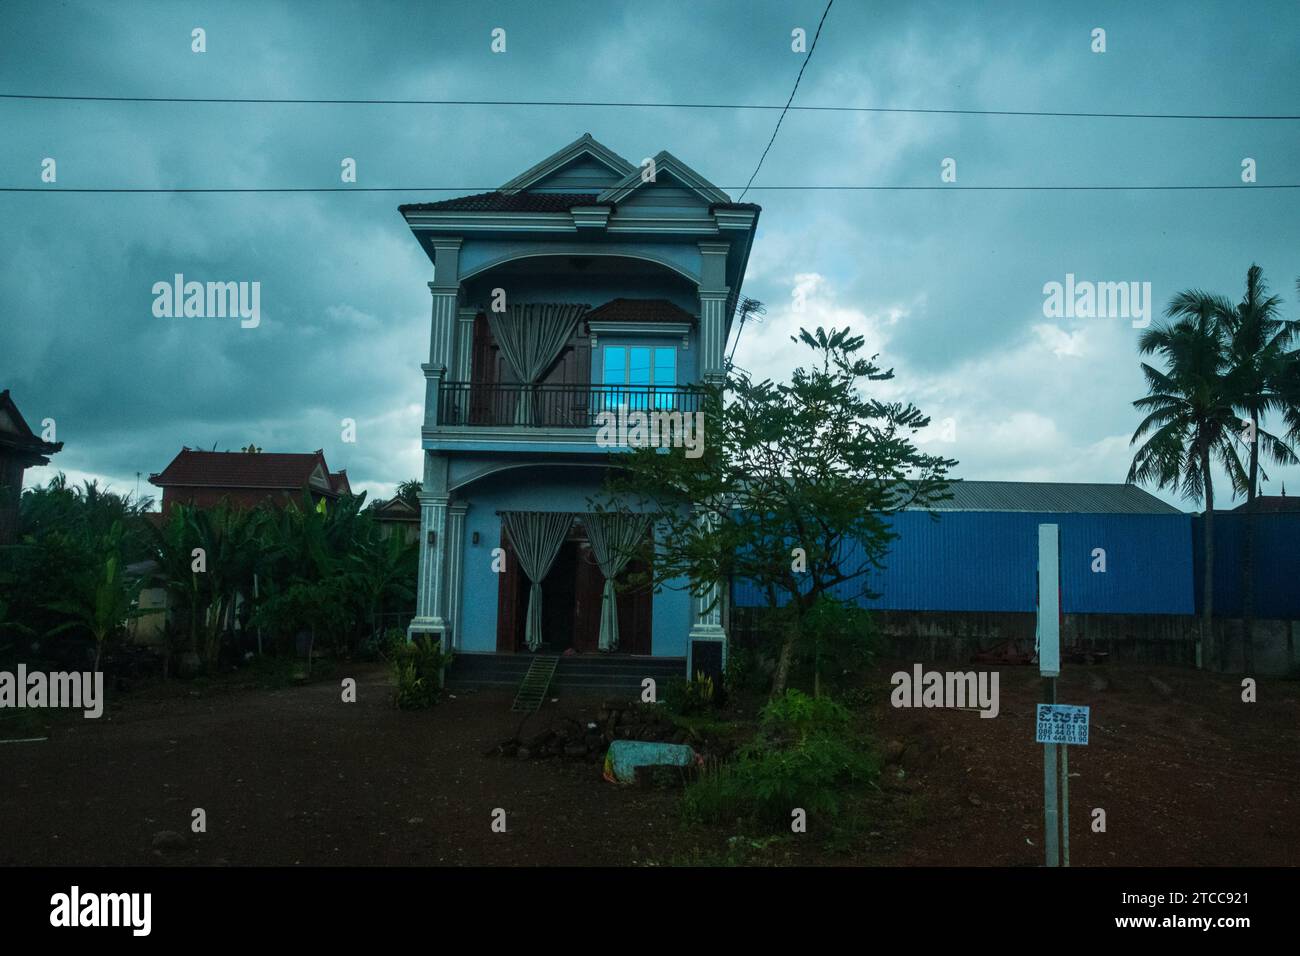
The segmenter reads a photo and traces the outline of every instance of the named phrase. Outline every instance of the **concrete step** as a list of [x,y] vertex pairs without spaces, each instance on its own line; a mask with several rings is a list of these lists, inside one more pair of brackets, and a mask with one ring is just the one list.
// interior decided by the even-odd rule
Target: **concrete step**
[[[596,692],[625,692],[640,691],[642,679],[649,677],[660,683],[685,674],[685,664],[682,658],[660,658],[581,655],[561,658],[551,684],[551,688]],[[457,656],[447,674],[448,685],[464,687],[520,686],[535,655],[527,654],[463,654]]]

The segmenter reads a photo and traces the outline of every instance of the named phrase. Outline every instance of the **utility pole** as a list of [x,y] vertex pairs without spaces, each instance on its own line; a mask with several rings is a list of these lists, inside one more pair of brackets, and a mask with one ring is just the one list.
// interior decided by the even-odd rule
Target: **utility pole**
[[[1044,682],[1044,696],[1049,704],[1056,705],[1056,680],[1060,671],[1060,622],[1059,525],[1041,523],[1038,527],[1038,586],[1037,649],[1040,672]],[[1052,867],[1060,866],[1060,848],[1059,837],[1062,827],[1059,811],[1058,784],[1059,773],[1058,766],[1059,744],[1044,743],[1045,866]]]

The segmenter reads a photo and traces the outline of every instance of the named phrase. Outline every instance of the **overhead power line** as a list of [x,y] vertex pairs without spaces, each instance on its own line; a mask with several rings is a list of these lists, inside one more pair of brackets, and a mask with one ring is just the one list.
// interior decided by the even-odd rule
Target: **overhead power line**
[[223,97],[138,96],[107,96],[0,93],[0,99],[7,100],[160,104],[336,105],[345,106],[440,106],[592,108],[619,108],[781,111],[1029,117],[1164,120],[1258,121],[1298,121],[1300,114],[1242,114],[980,109],[857,106],[638,101],[463,99],[414,99]]
[[811,59],[823,26],[830,9],[833,4],[833,0],[828,0],[828,3],[817,26],[812,43],[802,64],[784,108],[779,116],[771,137],[764,150],[745,188],[741,193],[739,199],[743,200],[759,171],[774,142],[786,114],[792,103],[805,70]]
[[[1300,189],[1300,184],[1257,184],[1202,184],[1157,185],[1143,184],[1106,185],[768,185],[749,187],[755,191],[915,191],[982,192],[1161,191],[1269,190]],[[467,187],[392,186],[380,187],[344,186],[322,187],[67,187],[48,185],[28,187],[0,186],[0,192],[11,193],[84,194],[195,194],[388,193],[452,192],[461,193],[495,192],[499,187]],[[743,188],[736,186],[719,187],[724,191]]]

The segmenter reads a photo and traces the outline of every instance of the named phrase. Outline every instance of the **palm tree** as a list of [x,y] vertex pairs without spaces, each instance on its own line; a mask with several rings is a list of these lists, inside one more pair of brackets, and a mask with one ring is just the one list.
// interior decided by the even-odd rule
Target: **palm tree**
[[1253,669],[1255,500],[1261,478],[1261,458],[1282,465],[1296,464],[1297,456],[1287,441],[1262,429],[1262,423],[1268,412],[1288,410],[1284,382],[1287,365],[1294,357],[1288,347],[1300,331],[1300,323],[1280,318],[1281,298],[1268,295],[1260,267],[1253,263],[1248,270],[1244,298],[1235,307],[1220,302],[1217,318],[1225,333],[1229,366],[1226,373],[1227,388],[1243,424],[1249,421],[1245,440],[1249,448],[1246,490],[1247,501],[1242,559],[1243,621],[1243,649],[1246,669]]
[[1142,362],[1149,394],[1132,404],[1147,414],[1134,432],[1131,445],[1145,438],[1134,457],[1126,479],[1129,483],[1150,483],[1204,501],[1204,581],[1201,630],[1196,649],[1197,667],[1203,666],[1203,645],[1212,623],[1214,546],[1214,490],[1211,464],[1216,459],[1227,472],[1235,490],[1242,490],[1247,480],[1236,452],[1234,439],[1239,425],[1224,379],[1228,363],[1224,332],[1216,318],[1221,303],[1206,293],[1194,290],[1177,294],[1165,310],[1165,317],[1176,322],[1158,324],[1144,331],[1138,342],[1142,355],[1160,354],[1166,365],[1164,372]]

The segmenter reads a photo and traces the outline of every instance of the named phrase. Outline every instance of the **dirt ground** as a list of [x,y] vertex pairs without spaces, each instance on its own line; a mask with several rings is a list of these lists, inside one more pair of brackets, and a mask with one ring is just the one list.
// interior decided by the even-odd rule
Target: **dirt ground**
[[[621,787],[602,782],[597,763],[508,759],[484,754],[516,731],[508,692],[458,693],[430,712],[391,710],[385,671],[372,665],[340,671],[328,682],[273,691],[172,683],[116,697],[103,719],[54,719],[44,742],[0,744],[0,865],[639,865],[721,861],[901,865],[1035,865],[1041,862],[1042,751],[1033,741],[1033,713],[1042,686],[1033,667],[1001,669],[1001,717],[986,720],[971,712],[893,709],[888,704],[890,673],[912,664],[886,662],[873,673],[875,724],[882,747],[895,740],[906,749],[853,811],[866,817],[851,846],[828,850],[814,835],[788,838],[766,855],[730,858],[726,833],[682,827],[676,793]],[[1060,702],[1092,705],[1092,742],[1070,752],[1073,865],[1295,865],[1300,862],[1300,683],[1262,680],[1257,704],[1241,703],[1239,680],[1183,670],[1107,666],[1068,669],[1058,689]],[[594,705],[567,697],[530,719],[525,735]],[[340,677],[358,679],[358,702],[341,703]],[[1106,810],[1106,833],[1094,833],[1088,825],[1094,807]],[[192,809],[206,810],[207,833],[191,833]],[[506,810],[506,833],[492,832],[495,808]],[[1104,675],[1108,688],[1093,690],[1091,675]]]

